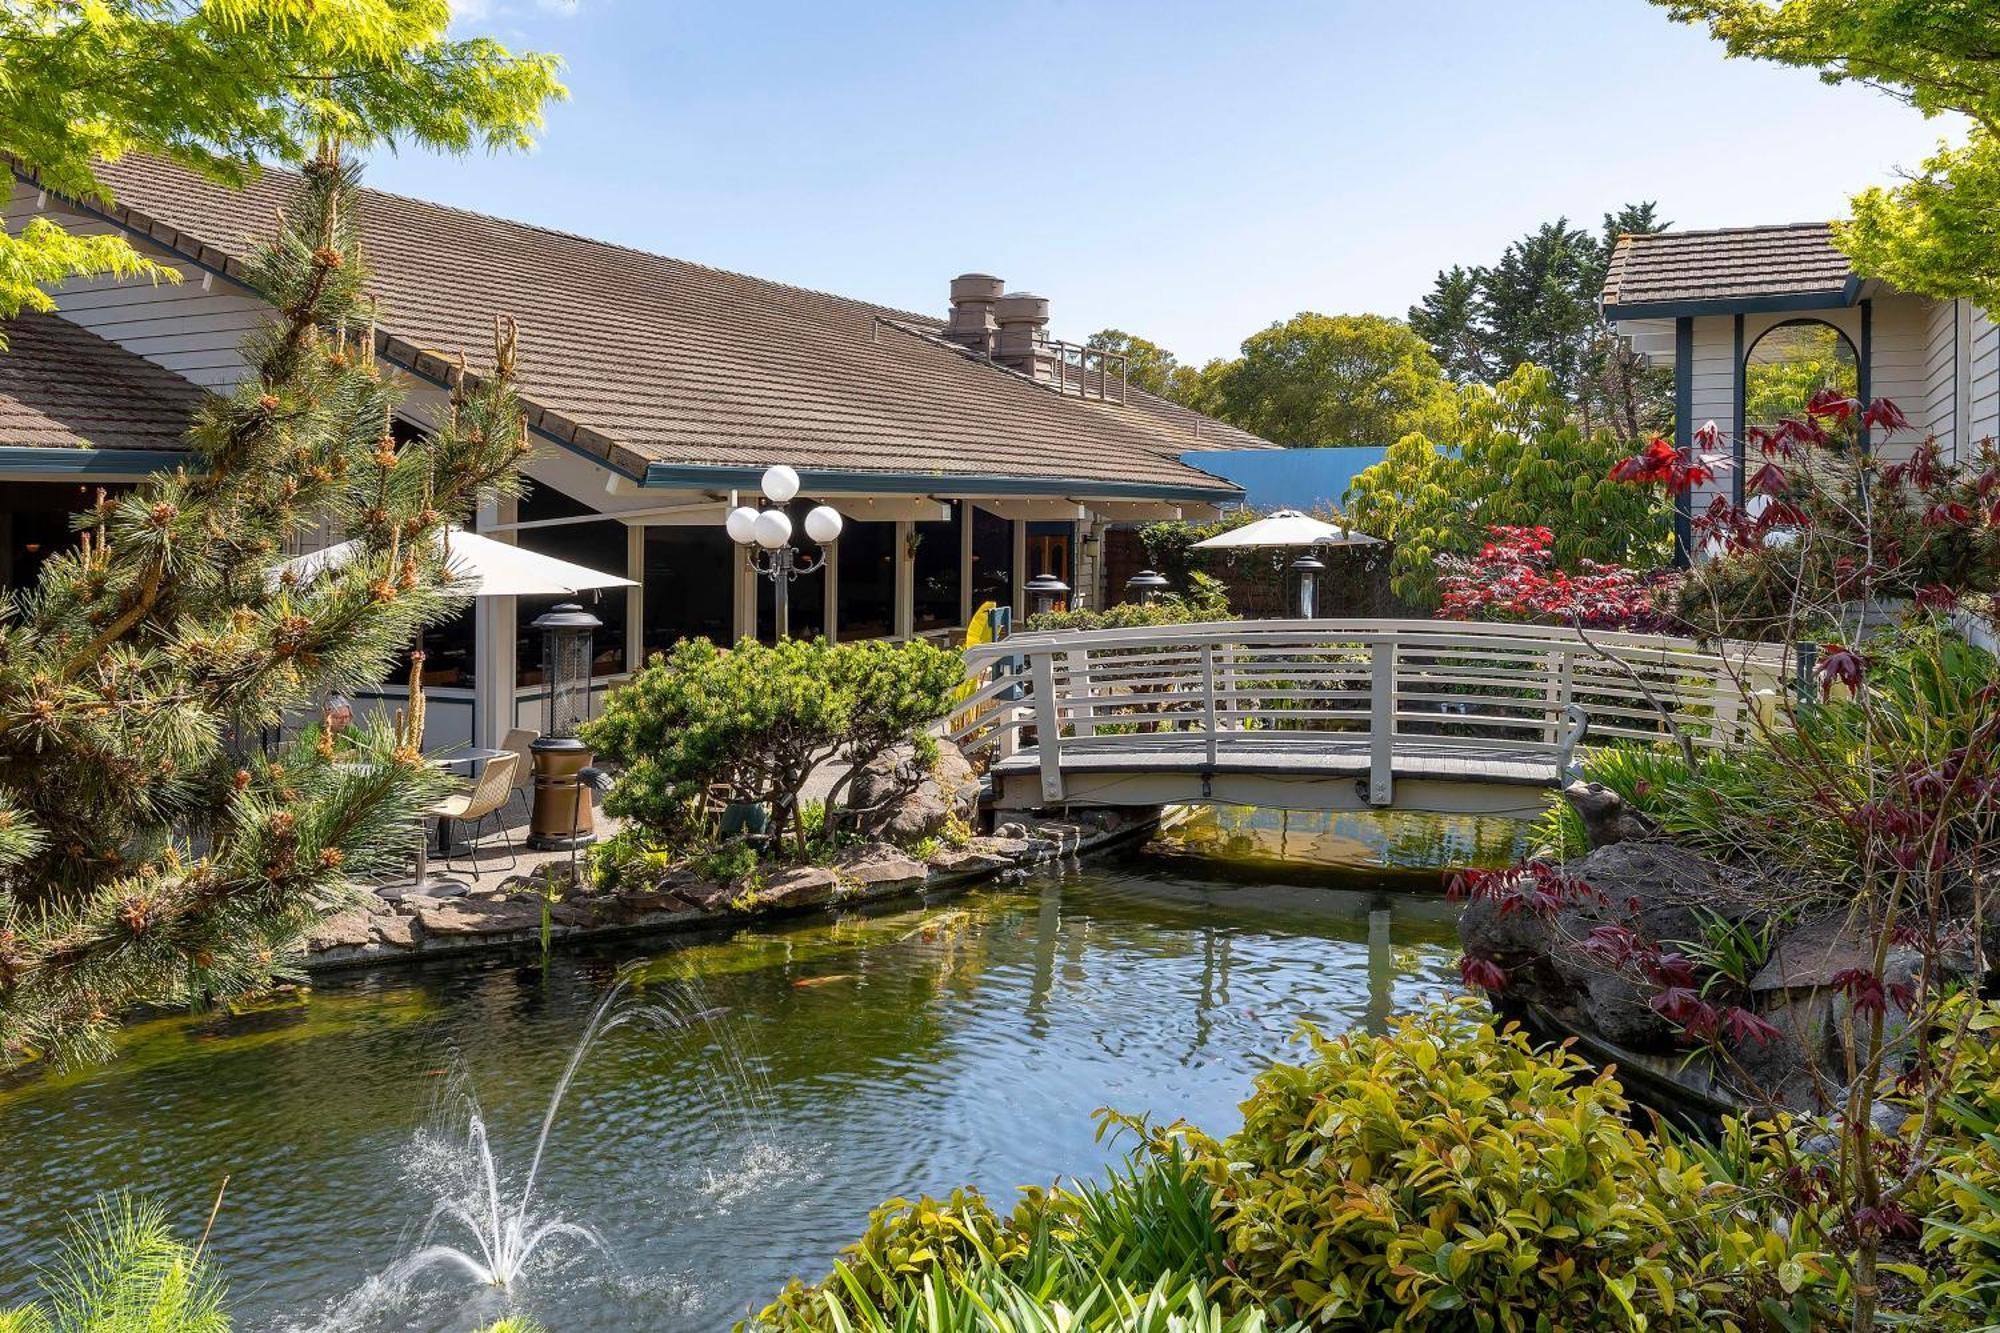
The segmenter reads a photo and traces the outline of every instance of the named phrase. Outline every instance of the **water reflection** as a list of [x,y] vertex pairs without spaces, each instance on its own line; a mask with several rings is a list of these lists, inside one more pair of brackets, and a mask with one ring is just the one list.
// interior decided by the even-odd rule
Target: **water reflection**
[[[322,987],[303,1008],[275,1018],[178,1020],[135,1029],[123,1062],[73,1078],[20,1080],[0,1091],[0,1306],[18,1296],[59,1235],[61,1206],[128,1182],[162,1191],[194,1230],[221,1174],[232,1181],[210,1248],[231,1278],[239,1328],[253,1331],[328,1328],[466,1330],[507,1301],[563,1331],[723,1328],[797,1271],[820,1272],[880,1199],[973,1183],[1006,1200],[1016,1186],[1096,1169],[1111,1151],[1093,1140],[1092,1110],[1107,1105],[1230,1128],[1253,1071],[1283,1053],[1301,1017],[1332,1030],[1384,1022],[1451,984],[1451,909],[1392,873],[1318,869],[1298,881],[1192,873],[1181,856],[1146,856],[913,907],[744,929],[727,936],[561,961],[547,973],[499,963],[362,977]],[[469,1295],[464,1280],[433,1270],[405,1293],[355,1293],[418,1240],[437,1185],[419,1135],[455,1074],[475,1089],[499,1161],[530,1161],[543,1109],[590,1015],[622,967],[642,1003],[677,994],[701,1022],[611,1031],[579,1067],[535,1188],[548,1213],[590,1224],[616,1262],[577,1246],[537,1255],[503,1297]]]

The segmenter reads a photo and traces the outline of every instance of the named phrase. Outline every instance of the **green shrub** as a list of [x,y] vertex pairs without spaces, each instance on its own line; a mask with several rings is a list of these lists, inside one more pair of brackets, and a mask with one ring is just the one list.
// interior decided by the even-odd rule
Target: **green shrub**
[[223,1308],[224,1284],[172,1230],[160,1205],[122,1192],[100,1197],[84,1214],[70,1218],[70,1233],[57,1263],[42,1276],[43,1302],[0,1315],[0,1329],[10,1333],[137,1333],[141,1330],[159,1330],[163,1333],[228,1333],[231,1324]]
[[1082,609],[1034,614],[1025,621],[1026,631],[1044,631],[1121,629],[1228,620],[1233,616],[1226,587],[1221,581],[1200,572],[1189,573],[1186,594],[1168,594],[1148,603],[1128,602],[1096,610]]
[[1145,1131],[1155,1148],[1181,1141],[1213,1188],[1227,1255],[1224,1302],[1329,1329],[1698,1329],[1776,1283],[1776,1264],[1809,1265],[1767,1229],[1724,1217],[1730,1199],[1683,1150],[1634,1129],[1620,1085],[1566,1050],[1536,1049],[1516,1027],[1499,1028],[1470,1000],[1406,1019],[1385,1039],[1352,1033],[1330,1039],[1307,1030],[1313,1058],[1303,1066],[1277,1065],[1258,1078],[1240,1131],[1219,1143],[1183,1125]]
[[652,658],[647,667],[609,697],[603,714],[585,727],[584,738],[597,752],[625,770],[604,803],[608,813],[646,825],[660,841],[691,841],[699,834],[690,817],[714,788],[726,789],[735,800],[768,804],[774,837],[791,828],[799,855],[804,855],[805,830],[796,816],[797,794],[817,765],[836,756],[858,768],[897,744],[910,744],[921,756],[929,745],[928,728],[943,717],[965,673],[959,653],[920,641],[898,644],[785,640],[769,647],[747,639],[728,651],[698,638]]

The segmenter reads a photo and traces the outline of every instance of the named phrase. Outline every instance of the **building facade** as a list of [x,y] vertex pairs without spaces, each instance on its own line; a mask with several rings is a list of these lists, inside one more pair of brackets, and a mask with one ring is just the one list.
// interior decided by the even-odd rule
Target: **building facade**
[[[791,631],[840,639],[955,636],[986,601],[1024,612],[1024,583],[1053,572],[1087,605],[1105,599],[1101,536],[1112,523],[1210,517],[1242,489],[1180,459],[1189,449],[1270,448],[1264,441],[1129,386],[1116,359],[1048,336],[1049,302],[978,273],[952,280],[943,318],[891,309],[399,196],[363,190],[362,228],[381,359],[402,382],[404,428],[424,429],[465,357],[475,375],[501,316],[519,324],[519,376],[534,441],[526,499],[490,505],[472,525],[485,534],[633,579],[635,588],[584,600],[601,619],[596,672],[607,685],[683,637],[772,637],[772,590],[724,534],[723,516],[772,463],[792,464],[804,480],[797,508],[830,502],[847,520],[822,572],[793,585]],[[0,364],[0,530],[9,585],[30,581],[36,554],[67,538],[67,519],[97,487],[123,485],[183,460],[177,437],[201,391],[227,389],[245,372],[238,345],[270,312],[245,282],[245,263],[298,183],[275,169],[238,191],[153,159],[129,158],[102,168],[116,204],[61,198],[17,169],[4,218],[10,230],[43,216],[78,234],[115,232],[182,276],[179,284],[89,279],[56,289],[57,313],[14,321]],[[539,651],[524,628],[544,606],[533,599],[489,598],[429,637],[431,744],[494,743],[512,725],[533,725],[541,700]]]
[[1870,445],[1898,457],[1931,436],[1945,459],[1963,459],[2000,432],[2000,326],[1966,301],[1939,301],[1904,293],[1856,273],[1835,246],[1829,224],[1813,223],[1625,236],[1615,248],[1603,294],[1603,313],[1655,364],[1672,365],[1675,379],[1677,444],[1687,449],[1702,425],[1713,420],[1731,443],[1714,480],[1684,500],[1677,516],[1677,545],[1688,551],[1691,519],[1720,493],[1741,504],[1747,468],[1742,445],[1747,428],[1774,425],[1776,416],[1801,411],[1810,389],[1832,383],[1864,401],[1888,397],[1908,416],[1912,428]]

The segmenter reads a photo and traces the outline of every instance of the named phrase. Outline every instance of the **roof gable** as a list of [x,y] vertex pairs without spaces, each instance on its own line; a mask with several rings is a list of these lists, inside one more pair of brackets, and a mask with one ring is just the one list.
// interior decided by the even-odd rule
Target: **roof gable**
[[1848,258],[1835,247],[1830,223],[1799,224],[1620,236],[1613,250],[1602,295],[1605,314],[1612,318],[1641,318],[1741,311],[1827,308],[1851,304],[1859,287]]
[[24,313],[0,325],[8,346],[0,355],[0,448],[138,450],[185,450],[184,433],[206,393],[186,379],[53,314]]
[[[1064,394],[929,337],[939,322],[928,317],[378,191],[364,190],[360,201],[369,286],[381,301],[384,354],[432,379],[448,376],[458,354],[489,347],[494,318],[511,315],[520,325],[520,374],[537,431],[640,478],[653,466],[738,468],[787,459],[807,470],[1076,479],[1148,493],[1169,489],[1234,493],[1231,484],[1178,462],[1180,451],[1243,434],[1136,391],[1123,406]],[[297,187],[294,174],[270,169],[240,192],[154,159],[128,157],[99,169],[118,202],[96,211],[216,271],[240,279],[245,259]]]

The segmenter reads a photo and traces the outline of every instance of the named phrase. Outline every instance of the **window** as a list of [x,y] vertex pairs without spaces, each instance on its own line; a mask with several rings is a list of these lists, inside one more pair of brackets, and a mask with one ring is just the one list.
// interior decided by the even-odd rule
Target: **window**
[[668,650],[681,640],[703,637],[724,645],[734,641],[734,605],[732,575],[739,550],[718,525],[654,526],[646,528],[644,571],[644,618],[642,647],[645,657]]
[[953,518],[947,523],[919,522],[913,526],[918,540],[914,560],[914,629],[920,632],[959,625],[962,610],[960,597],[962,538],[967,502],[958,502],[953,507]]
[[1056,599],[1056,610],[1067,610],[1078,601],[1075,591],[1075,568],[1072,556],[1075,524],[1069,521],[1038,521],[1027,524],[1027,545],[1028,577],[1053,575],[1073,590],[1068,597]]
[[895,632],[895,596],[896,522],[847,522],[838,541],[837,635],[841,641],[886,637]]
[[[569,596],[519,597],[516,604],[516,657],[517,683],[524,686],[543,682],[541,634],[528,628],[533,620],[560,602],[575,601],[604,623],[593,635],[593,675],[602,676],[625,672],[627,599],[623,588],[608,588]],[[626,527],[615,519],[515,530],[520,547],[606,573],[624,575],[628,565]],[[525,523],[546,519],[582,517],[597,512],[546,485],[539,485],[518,505],[518,521]]]

